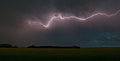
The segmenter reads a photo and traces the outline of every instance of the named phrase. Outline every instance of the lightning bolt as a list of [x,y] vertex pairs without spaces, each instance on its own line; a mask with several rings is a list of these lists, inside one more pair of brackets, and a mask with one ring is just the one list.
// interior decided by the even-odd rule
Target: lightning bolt
[[74,16],[70,16],[66,17],[61,15],[63,14],[58,14],[58,16],[55,16],[55,15],[52,17],[50,19],[47,23],[48,24],[44,24],[41,22],[36,22],[30,21],[29,24],[37,24],[41,25],[46,28],[49,28],[51,24],[52,23],[53,23],[55,19],[62,19],[60,20],[69,19],[73,19],[71,18],[79,20],[80,22],[80,20],[83,21],[93,18],[99,15],[106,16],[106,17],[110,17],[115,16],[120,13],[120,10],[119,10],[113,14],[101,13],[100,12],[98,13],[93,14],[85,18],[78,17]]

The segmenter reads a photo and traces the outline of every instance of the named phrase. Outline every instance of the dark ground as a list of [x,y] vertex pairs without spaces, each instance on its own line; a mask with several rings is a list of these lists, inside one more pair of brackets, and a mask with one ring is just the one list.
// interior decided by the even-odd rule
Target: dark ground
[[77,48],[67,48],[69,49],[65,48],[1,48],[0,51],[0,61],[120,61],[120,48],[79,48],[81,49]]

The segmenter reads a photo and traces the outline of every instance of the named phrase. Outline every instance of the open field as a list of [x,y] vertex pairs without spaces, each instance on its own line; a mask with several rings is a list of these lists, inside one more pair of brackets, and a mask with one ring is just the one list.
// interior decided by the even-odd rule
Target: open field
[[70,48],[71,49],[67,48],[69,49],[63,48],[0,48],[0,61],[120,61],[120,48],[84,48],[78,49],[76,48],[77,49],[72,48],[74,49]]

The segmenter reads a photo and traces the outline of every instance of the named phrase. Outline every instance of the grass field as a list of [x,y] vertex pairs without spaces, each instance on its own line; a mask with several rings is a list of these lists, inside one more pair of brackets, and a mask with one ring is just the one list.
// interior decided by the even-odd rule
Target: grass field
[[0,61],[120,61],[120,48],[89,48],[73,49],[71,48],[72,49],[67,48],[69,49],[62,48],[58,49],[60,48],[0,48]]

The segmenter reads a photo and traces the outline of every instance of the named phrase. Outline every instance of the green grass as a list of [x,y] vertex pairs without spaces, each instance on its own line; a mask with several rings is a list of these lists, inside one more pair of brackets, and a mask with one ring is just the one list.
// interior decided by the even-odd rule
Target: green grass
[[70,48],[72,49],[67,48],[69,49],[62,48],[58,49],[60,48],[0,48],[0,61],[120,61],[120,48],[88,48],[74,49]]

